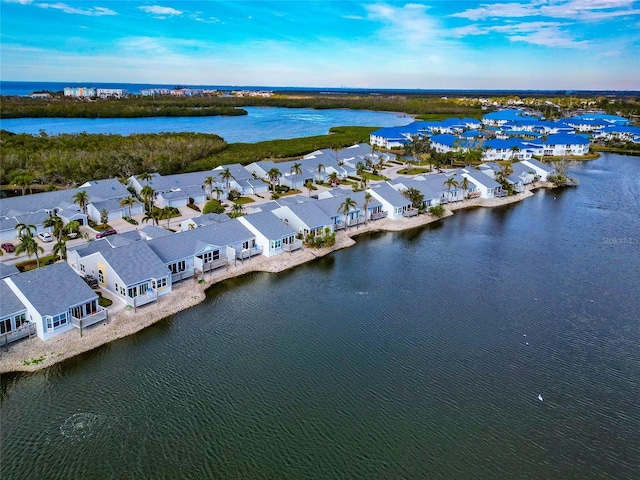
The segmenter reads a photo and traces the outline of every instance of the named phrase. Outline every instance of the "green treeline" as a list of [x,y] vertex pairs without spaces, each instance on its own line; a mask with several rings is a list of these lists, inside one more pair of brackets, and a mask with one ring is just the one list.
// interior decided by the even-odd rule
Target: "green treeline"
[[49,99],[35,99],[19,97],[3,97],[0,118],[117,118],[207,116],[238,116],[247,114],[246,110],[230,105],[221,105],[207,102],[208,98],[194,98],[174,99],[169,97],[156,99],[136,97],[120,99],[100,99],[90,101],[70,98],[56,97]]
[[335,127],[326,135],[293,139],[268,141],[251,144],[247,143],[228,144],[218,135],[190,133],[137,134],[128,136],[97,134],[63,134],[54,136],[22,134],[15,134],[4,130],[0,131],[0,184],[33,184],[63,186],[81,184],[89,180],[114,177],[124,178],[145,172],[157,172],[163,175],[209,169],[225,164],[234,163],[246,164],[263,159],[297,157],[321,148],[344,147],[368,140],[370,132],[379,127]]
[[88,180],[115,177],[123,178],[146,171],[151,171],[166,174],[190,170],[193,163],[209,157],[225,149],[228,144],[218,135],[189,133],[149,134],[139,134],[127,136],[98,134],[64,134],[53,136],[42,135],[16,134],[2,130],[0,134],[0,180],[2,184],[13,183],[16,175],[22,176],[26,174],[34,183],[59,185],[80,184]]
[[90,101],[56,96],[50,99],[35,99],[19,97],[3,97],[0,118],[38,118],[42,117],[83,118],[121,118],[160,116],[243,115],[248,113],[240,107],[251,106],[262,106],[296,108],[331,109],[348,109],[402,112],[414,115],[446,114],[444,118],[448,116],[470,116],[478,118],[483,114],[479,104],[466,104],[455,99],[444,100],[436,97],[355,95],[284,95],[280,94],[269,98],[255,97],[201,97],[177,98],[168,96],[148,97],[132,97],[121,99],[99,99]]

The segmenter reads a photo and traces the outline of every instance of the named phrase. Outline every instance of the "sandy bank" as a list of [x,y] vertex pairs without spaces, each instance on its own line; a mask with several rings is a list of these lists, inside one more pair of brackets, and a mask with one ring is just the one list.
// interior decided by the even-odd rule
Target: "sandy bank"
[[[518,202],[533,195],[531,188],[523,193],[512,197],[468,200],[447,206],[444,216],[439,218],[429,214],[395,220],[383,219],[339,232],[336,236],[336,243],[332,248],[312,249],[304,248],[292,253],[284,253],[272,258],[260,256],[206,274],[203,283],[190,279],[174,284],[172,293],[158,298],[158,302],[136,309],[125,309],[122,304],[115,304],[110,308],[109,321],[84,329],[82,338],[78,329],[74,329],[45,342],[36,337],[22,340],[8,345],[6,351],[0,346],[0,374],[20,371],[29,372],[42,369],[115,340],[135,333],[162,319],[193,306],[204,300],[206,290],[216,283],[252,272],[265,272],[278,273],[355,244],[353,237],[369,232],[390,231],[400,231],[420,227],[453,215],[455,210],[476,207],[493,207]],[[548,187],[553,185],[539,183],[535,188]]]

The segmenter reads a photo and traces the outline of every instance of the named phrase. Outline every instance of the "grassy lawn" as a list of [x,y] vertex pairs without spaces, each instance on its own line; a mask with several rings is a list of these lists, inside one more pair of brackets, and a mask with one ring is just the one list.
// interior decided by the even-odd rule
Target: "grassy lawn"
[[[31,259],[21,262],[15,264],[18,269],[22,272],[33,270],[37,268],[37,263],[35,257]],[[40,263],[41,267],[46,265],[48,261],[54,263],[58,260],[58,255],[48,255],[40,257]]]
[[387,180],[387,177],[380,175],[375,175],[371,173],[366,172],[364,173],[363,174],[363,178],[365,178],[371,181]]
[[256,201],[251,198],[247,197],[241,197],[235,200],[234,199],[234,203],[239,204],[241,205],[255,202]]

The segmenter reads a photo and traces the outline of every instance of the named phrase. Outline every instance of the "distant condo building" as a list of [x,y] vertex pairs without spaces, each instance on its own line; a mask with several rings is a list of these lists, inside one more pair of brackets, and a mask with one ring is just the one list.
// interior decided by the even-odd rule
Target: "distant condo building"
[[127,93],[125,89],[104,88],[84,87],[64,87],[64,96],[68,96],[78,98],[89,98],[93,97],[106,98],[123,98]]
[[140,95],[143,96],[167,95],[171,93],[170,89],[164,88],[150,88],[148,89],[143,89],[140,91]]
[[64,87],[64,96],[67,96],[79,98],[87,98],[96,96],[96,89],[92,87]]

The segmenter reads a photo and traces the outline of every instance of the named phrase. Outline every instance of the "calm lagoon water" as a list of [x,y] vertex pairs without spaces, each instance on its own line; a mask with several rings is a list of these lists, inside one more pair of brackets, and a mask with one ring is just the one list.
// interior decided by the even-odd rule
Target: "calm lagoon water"
[[428,227],[397,234],[383,233],[359,237],[357,245],[282,274],[254,274],[213,287],[204,303],[170,318],[142,332],[36,374],[2,377],[1,478],[223,478],[227,479],[576,478],[637,478],[640,470],[640,198],[640,158],[610,154],[576,167],[574,174],[582,183],[577,189],[537,192],[534,197],[504,208],[467,210]]
[[220,135],[229,143],[244,142],[252,143],[267,140],[293,138],[327,134],[330,128],[336,126],[372,126],[385,127],[405,125],[413,121],[412,117],[397,113],[339,109],[321,110],[299,108],[245,107],[249,115],[234,117],[217,116],[211,117],[162,117],[119,119],[108,118],[94,119],[60,118],[40,118],[6,119],[0,121],[0,128],[17,133],[37,134],[42,130],[51,135],[63,133],[100,133],[126,135],[137,133],[186,132],[210,133]]

